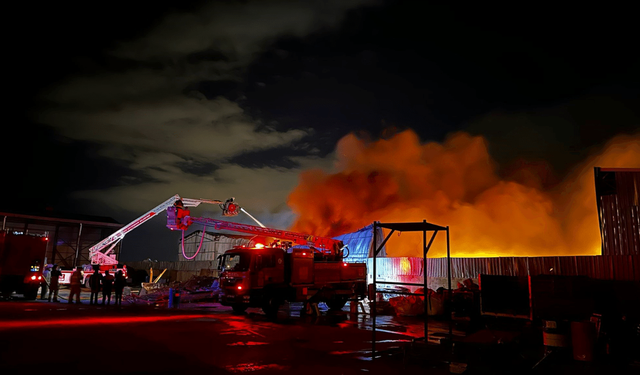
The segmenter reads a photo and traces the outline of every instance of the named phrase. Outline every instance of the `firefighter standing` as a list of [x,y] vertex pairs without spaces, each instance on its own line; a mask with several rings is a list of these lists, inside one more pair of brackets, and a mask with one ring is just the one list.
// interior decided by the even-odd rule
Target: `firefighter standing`
[[41,284],[41,298],[39,299],[43,300],[47,299],[47,295],[51,278],[51,269],[49,265],[45,265],[43,272],[43,281]]
[[76,269],[72,274],[70,278],[70,291],[68,303],[73,303],[74,295],[76,298],[76,303],[79,304],[81,303],[80,298],[81,289],[82,275],[80,268],[76,268]]
[[62,274],[58,266],[54,264],[50,274],[50,280],[48,301],[51,302],[53,296],[53,302],[59,302],[58,299],[59,283],[59,279]]
[[91,291],[90,298],[90,305],[98,304],[99,292],[100,292],[102,279],[103,277],[99,270],[99,266],[94,266],[94,273],[90,276],[89,281]]
[[106,300],[108,300],[108,304],[109,306],[111,302],[112,286],[113,288],[114,277],[109,272],[109,270],[106,270],[104,276],[102,280],[102,294],[103,292],[102,304],[104,305]]
[[126,280],[122,271],[120,269],[116,274],[114,282],[115,303],[117,306],[121,306],[123,290],[125,286]]

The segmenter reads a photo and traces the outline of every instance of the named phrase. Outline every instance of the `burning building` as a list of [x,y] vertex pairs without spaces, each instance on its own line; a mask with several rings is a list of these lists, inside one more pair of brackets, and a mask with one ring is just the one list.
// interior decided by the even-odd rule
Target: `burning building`
[[[618,136],[606,143],[600,152],[591,156],[562,179],[551,183],[546,180],[545,163],[522,163],[518,170],[505,174],[490,157],[486,143],[482,137],[461,133],[454,134],[443,143],[421,143],[413,131],[404,131],[389,139],[367,142],[352,135],[343,138],[337,146],[335,172],[311,170],[304,173],[297,188],[290,194],[289,204],[299,216],[292,230],[335,236],[360,232],[373,222],[427,222],[451,227],[451,277],[456,281],[472,278],[477,281],[480,275],[494,275],[518,277],[539,276],[581,276],[601,280],[640,282],[640,231],[638,203],[640,136]],[[391,239],[385,248],[387,257],[377,258],[377,277],[381,280],[419,282],[423,275],[422,240],[420,234],[398,233],[400,240]],[[431,288],[445,287],[449,269],[446,257],[446,240],[440,235],[429,250],[426,268]]]

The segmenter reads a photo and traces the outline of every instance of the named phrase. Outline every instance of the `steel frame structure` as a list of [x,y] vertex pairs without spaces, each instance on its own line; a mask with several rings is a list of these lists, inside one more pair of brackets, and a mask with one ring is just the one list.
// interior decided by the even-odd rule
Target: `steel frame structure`
[[[387,223],[373,222],[373,231],[376,233],[378,227],[391,230],[389,233],[378,247],[375,234],[373,238],[373,281],[372,285],[373,293],[373,303],[370,312],[372,320],[372,348],[371,355],[373,360],[376,355],[376,318],[377,314],[376,297],[378,292],[376,284],[403,285],[422,286],[424,291],[424,338],[419,338],[424,340],[426,345],[428,342],[428,325],[427,288],[428,284],[427,275],[427,254],[438,232],[442,231],[446,232],[447,252],[447,268],[448,288],[449,306],[447,311],[449,315],[449,340],[452,336],[451,303],[452,299],[451,280],[451,264],[450,251],[449,226],[441,226],[429,223],[425,219],[421,222],[391,223]],[[387,242],[395,231],[404,232],[423,232],[423,284],[413,283],[391,282],[385,281],[379,282],[376,280],[377,276],[377,256]],[[420,295],[416,293],[394,292],[385,290],[380,292],[391,294],[412,295]],[[428,243],[427,242],[427,232],[433,232]]]

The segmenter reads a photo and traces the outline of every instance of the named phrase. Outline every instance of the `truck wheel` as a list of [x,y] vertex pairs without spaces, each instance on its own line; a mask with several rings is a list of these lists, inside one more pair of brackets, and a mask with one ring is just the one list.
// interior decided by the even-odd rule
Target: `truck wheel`
[[264,303],[262,307],[263,312],[268,316],[273,316],[277,315],[277,313],[281,304],[280,301],[275,298],[271,297],[273,298],[268,298]]
[[331,311],[337,311],[342,310],[342,308],[346,305],[347,299],[348,298],[340,297],[334,297],[329,302],[328,300],[327,305]]
[[240,314],[240,313],[244,313],[248,307],[247,305],[241,304],[236,304],[232,305],[233,312]]

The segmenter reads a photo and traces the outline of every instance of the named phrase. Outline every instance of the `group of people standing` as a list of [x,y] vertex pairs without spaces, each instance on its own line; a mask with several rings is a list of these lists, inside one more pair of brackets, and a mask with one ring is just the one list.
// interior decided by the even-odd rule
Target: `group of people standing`
[[109,270],[106,270],[104,276],[99,272],[94,272],[89,279],[89,284],[91,292],[90,297],[90,305],[98,304],[99,295],[102,291],[102,305],[110,305],[112,292],[115,294],[115,305],[120,306],[122,302],[122,295],[126,280],[121,269],[114,275],[116,276],[110,274]]
[[[126,281],[123,273],[120,269],[115,275],[110,274],[109,270],[105,271],[104,275],[100,274],[99,267],[95,266],[93,274],[89,278],[89,285],[91,290],[90,301],[90,305],[99,305],[99,295],[102,291],[102,305],[111,305],[111,300],[112,292],[115,296],[115,305],[120,306],[122,301],[122,296]],[[41,286],[42,290],[41,297],[42,300],[46,299],[50,302],[58,302],[59,280],[62,273],[56,264],[51,267],[45,267],[43,274],[44,281]],[[72,274],[70,280],[70,291],[68,299],[68,303],[74,303],[74,298],[76,304],[81,304],[80,295],[83,278],[82,269],[78,268]],[[48,299],[46,297],[48,290]]]

